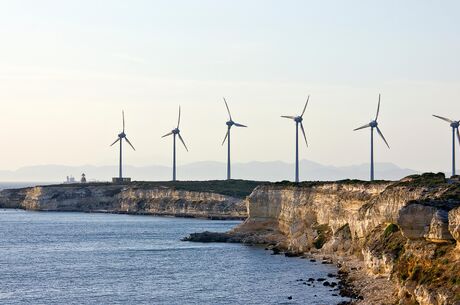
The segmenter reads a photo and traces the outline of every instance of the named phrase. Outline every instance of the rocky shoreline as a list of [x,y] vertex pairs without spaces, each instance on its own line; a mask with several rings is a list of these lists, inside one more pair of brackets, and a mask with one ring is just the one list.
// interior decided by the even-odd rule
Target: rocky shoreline
[[446,180],[443,174],[426,174],[421,176],[412,176],[397,182],[373,182],[347,181],[332,183],[306,183],[298,185],[283,183],[259,186],[246,200],[249,217],[243,224],[226,233],[205,232],[192,234],[183,240],[198,242],[236,242],[253,245],[262,245],[278,254],[325,259],[336,264],[343,278],[342,288],[347,289],[354,298],[353,304],[410,305],[460,305],[460,206],[460,184],[456,181]]
[[[337,268],[338,272],[335,274],[329,273],[325,279],[325,277],[302,279],[296,279],[296,282],[300,282],[304,285],[311,287],[314,287],[315,282],[330,288],[331,294],[335,296],[340,296],[346,298],[350,298],[352,301],[348,302],[344,301],[338,305],[344,305],[351,304],[355,300],[359,300],[363,299],[356,287],[355,283],[351,281],[349,265],[341,263],[337,258],[327,257],[316,254],[302,254],[290,252],[279,248],[273,244],[256,243],[258,244],[249,244],[255,246],[264,246],[266,251],[271,251],[273,255],[284,255],[287,257],[299,257],[308,260],[312,263],[319,262],[322,264],[334,264]],[[181,239],[181,241],[189,242],[212,243],[241,243],[248,244],[247,242],[248,234],[235,234],[228,232],[207,232],[193,233],[188,236]],[[357,270],[355,267],[351,267],[353,272]]]
[[[225,188],[220,185],[221,193],[200,190],[191,182],[190,190],[179,188],[169,182],[164,185],[160,183],[133,183],[125,185],[109,184],[82,184],[41,186],[19,189],[9,189],[0,191],[0,208],[11,208],[38,211],[102,213],[165,216],[170,217],[199,218],[215,220],[243,220],[247,218],[247,210],[243,198],[222,194],[223,193],[232,193],[230,187]],[[216,184],[208,183],[210,188],[217,189]]]

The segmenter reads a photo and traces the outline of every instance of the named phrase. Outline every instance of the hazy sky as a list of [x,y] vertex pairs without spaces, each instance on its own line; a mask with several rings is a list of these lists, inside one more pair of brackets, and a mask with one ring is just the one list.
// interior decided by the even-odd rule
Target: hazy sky
[[183,108],[182,134],[190,148],[190,153],[180,148],[178,155],[180,164],[205,160],[225,161],[227,151],[221,145],[226,129],[227,116],[221,96],[227,97],[235,120],[248,125],[248,129],[233,129],[233,160],[237,162],[277,160],[293,162],[295,124],[278,116],[300,114],[308,93],[312,96],[304,121],[311,147],[302,146],[301,157],[325,164],[345,165],[369,162],[369,131],[352,132],[375,116],[378,93],[382,93],[380,126],[392,147],[389,151],[379,139],[376,144],[376,161],[392,162],[404,167],[433,171],[450,169],[451,135],[449,125],[430,116],[435,113],[460,120],[460,1],[270,1],[266,0],[198,1],[96,1],[1,0],[0,5],[0,121],[2,132],[0,169],[15,169],[21,166],[52,163],[71,165],[87,164],[104,165],[117,164],[118,148],[110,147],[121,128],[121,109],[126,111],[127,134],[138,151],[126,150],[126,163],[134,165],[160,164],[169,165],[171,161],[172,139],[159,138],[174,127],[179,103]]

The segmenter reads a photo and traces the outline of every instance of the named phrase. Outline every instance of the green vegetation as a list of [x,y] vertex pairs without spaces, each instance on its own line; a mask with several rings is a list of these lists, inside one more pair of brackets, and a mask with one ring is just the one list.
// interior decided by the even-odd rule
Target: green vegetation
[[447,211],[454,207],[458,206],[458,201],[460,201],[460,185],[458,182],[448,181],[443,173],[423,173],[425,174],[408,176],[401,181],[390,186],[390,188],[398,187],[417,188],[424,188],[429,192],[424,200],[413,201],[414,203],[442,208],[446,209]]
[[139,188],[162,187],[172,188],[178,190],[213,193],[240,198],[244,198],[251,194],[253,190],[263,182],[243,180],[215,180],[211,181],[187,181],[165,182],[133,182],[130,186]]
[[445,177],[444,173],[423,173],[425,174],[417,175],[412,175],[405,178],[401,181],[395,184],[394,186],[420,187],[436,187],[442,185],[447,184],[447,181]]
[[230,196],[237,198],[244,198],[252,193],[253,190],[258,186],[267,182],[261,182],[245,180],[214,180],[210,181],[178,181],[174,182],[170,181],[159,182],[155,181],[134,181],[130,183],[123,184],[103,183],[90,183],[82,184],[78,183],[74,184],[66,184],[43,186],[44,187],[79,187],[83,188],[88,187],[95,187],[100,186],[109,187],[111,186],[115,188],[106,191],[107,195],[111,194],[115,195],[120,192],[121,187],[128,187],[142,189],[147,189],[157,187],[162,187],[180,190],[198,192],[215,193],[223,195]]
[[[460,294],[460,266],[454,244],[428,243],[425,241],[410,241],[402,235],[400,228],[395,224],[391,223],[386,225],[381,225],[373,230],[371,234],[367,237],[366,247],[371,251],[373,255],[380,258],[387,257],[393,260],[392,276],[403,284],[416,285],[422,285],[431,291],[441,288],[446,291],[453,292],[449,295],[454,298]],[[406,301],[400,304],[411,304],[414,299],[408,296]]]
[[331,238],[332,232],[331,228],[328,225],[324,224],[322,225],[318,225],[314,227],[318,234],[313,243],[313,244],[317,249],[321,249],[327,241]]
[[382,225],[374,229],[373,233],[368,237],[367,246],[374,254],[379,257],[383,257],[384,255],[392,257],[394,261],[398,260],[400,256],[404,253],[404,246],[406,242],[405,238],[402,234],[399,228],[396,224],[390,224],[386,226],[386,227]]
[[391,224],[389,225],[388,225],[384,232],[384,237],[387,238],[392,234],[399,231],[399,227],[395,224]]
[[412,255],[410,250],[399,258],[395,263],[394,270],[398,279],[403,282],[409,280],[418,285],[423,285],[430,289],[437,289],[441,287],[445,288],[456,296],[460,296],[460,267],[454,249],[455,245],[447,244],[432,244],[425,248],[425,255]]
[[389,181],[382,180],[366,181],[354,179],[344,179],[346,180],[330,181],[304,181],[297,183],[289,181],[284,181],[272,183],[271,184],[275,186],[288,187],[311,187],[332,184],[337,184],[341,185],[348,184],[360,184],[366,186],[385,183],[388,183]]

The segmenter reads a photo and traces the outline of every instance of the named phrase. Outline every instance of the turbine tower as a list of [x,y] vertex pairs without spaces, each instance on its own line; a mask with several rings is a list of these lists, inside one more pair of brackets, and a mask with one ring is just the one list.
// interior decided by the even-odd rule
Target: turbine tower
[[177,135],[184,146],[187,151],[188,151],[188,149],[181,135],[180,134],[180,129],[179,129],[181,117],[181,108],[179,105],[179,111],[177,127],[167,134],[162,137],[163,138],[167,137],[168,136],[173,135],[173,181],[176,181],[176,137]]
[[227,132],[224,139],[222,143],[223,146],[224,144],[227,139],[228,149],[227,172],[227,180],[231,180],[231,128],[232,126],[241,127],[248,127],[244,125],[234,122],[231,115],[228,105],[225,98],[223,98],[224,102],[226,106],[229,117],[229,121],[226,122],[227,128]]
[[298,183],[299,181],[299,124],[307,146],[308,148],[308,144],[305,132],[303,125],[303,116],[306,110],[309,100],[310,96],[308,96],[307,100],[301,115],[299,116],[280,116],[283,118],[291,119],[295,121],[296,125],[296,150],[295,171],[295,182]]
[[112,146],[119,142],[119,155],[119,178],[121,183],[123,179],[123,174],[122,169],[123,171],[122,162],[122,154],[123,150],[122,149],[123,139],[131,146],[134,151],[135,149],[134,147],[128,139],[125,133],[125,122],[124,111],[122,111],[123,131],[118,135],[118,139],[110,145]]
[[378,120],[380,108],[380,102],[381,96],[379,93],[378,106],[376,116],[374,120],[373,120],[369,123],[361,127],[354,129],[354,131],[361,130],[359,129],[371,128],[371,160],[370,177],[370,181],[374,181],[374,128],[375,128],[389,149],[390,147],[383,134],[380,129],[379,129],[377,120]]
[[455,134],[457,134],[457,137],[460,145],[460,133],[459,131],[460,121],[454,121],[447,118],[436,115],[432,115],[435,117],[445,121],[449,123],[452,129],[452,176],[455,176],[456,174],[455,154]]

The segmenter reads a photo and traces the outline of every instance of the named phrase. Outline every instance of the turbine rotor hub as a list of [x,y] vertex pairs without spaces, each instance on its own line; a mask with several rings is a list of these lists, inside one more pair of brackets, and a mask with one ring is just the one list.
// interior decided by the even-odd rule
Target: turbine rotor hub
[[452,122],[450,126],[453,128],[459,128],[460,124],[460,121],[455,121],[453,122]]
[[378,126],[378,122],[374,120],[375,121],[371,121],[369,125],[370,125],[370,127],[374,128]]
[[126,136],[127,135],[123,132],[119,134],[118,137],[121,138],[125,138]]
[[229,127],[233,126],[235,123],[233,121],[229,121],[225,123],[227,124],[226,125]]
[[175,134],[179,134],[180,132],[181,131],[177,128],[176,128],[172,130],[172,133]]
[[294,120],[294,121],[298,123],[302,123],[303,119],[302,117],[298,116],[299,117],[295,117]]

